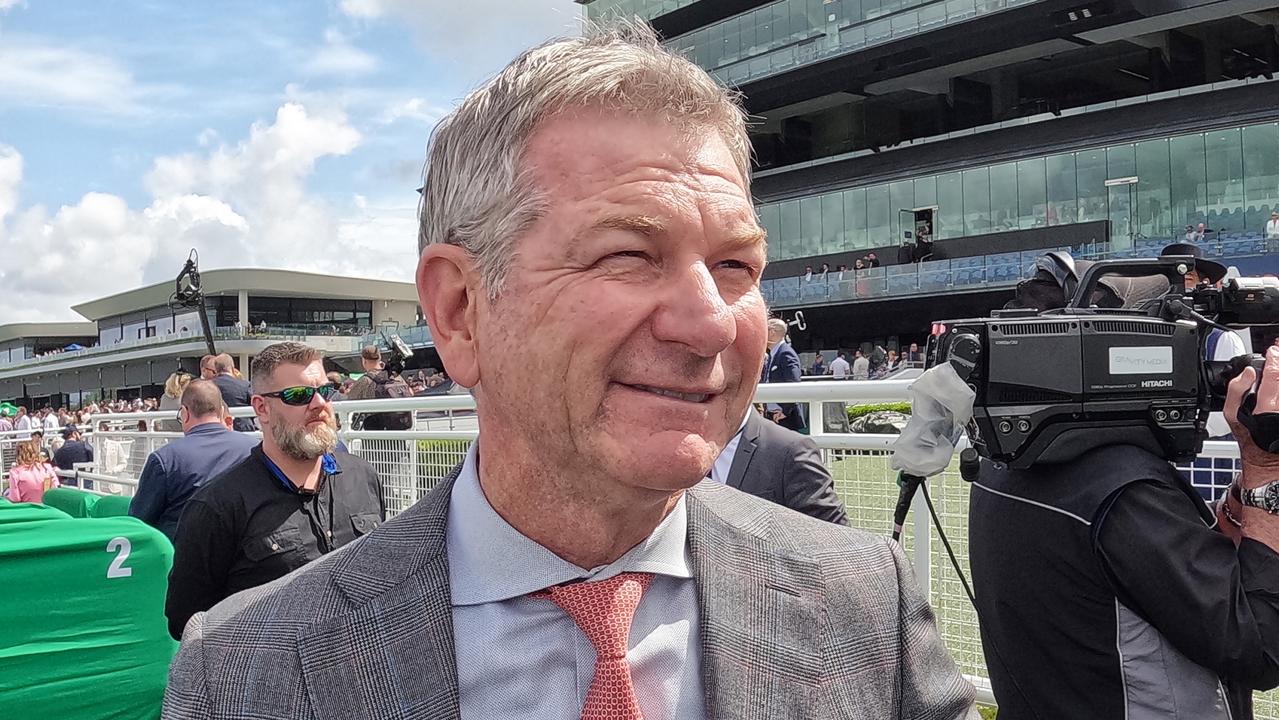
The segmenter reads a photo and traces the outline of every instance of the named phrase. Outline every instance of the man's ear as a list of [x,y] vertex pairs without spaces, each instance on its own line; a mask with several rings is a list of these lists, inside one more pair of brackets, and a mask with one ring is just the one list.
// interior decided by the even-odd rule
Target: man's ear
[[429,325],[435,347],[449,376],[464,387],[474,387],[479,381],[478,349],[476,334],[477,309],[481,290],[471,257],[462,247],[446,244],[433,244],[426,247],[421,255],[416,278],[420,304]]

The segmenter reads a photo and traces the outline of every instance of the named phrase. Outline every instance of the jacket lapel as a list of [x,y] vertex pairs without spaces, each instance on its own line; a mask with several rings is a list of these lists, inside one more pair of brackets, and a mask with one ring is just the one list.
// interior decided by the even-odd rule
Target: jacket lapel
[[749,410],[750,414],[743,431],[725,482],[730,487],[741,489],[745,476],[753,455],[758,446],[760,431],[759,424],[763,419],[753,410]]
[[445,536],[449,499],[457,469],[417,505],[388,522],[338,561],[333,569],[334,582],[355,607],[352,612],[315,624],[300,633],[298,645],[305,685],[316,720],[353,720],[357,718],[459,718],[459,702]]
[[770,541],[771,517],[758,501],[705,480],[689,492],[689,547],[699,599],[702,670],[708,715],[716,720],[779,720],[817,717],[816,696],[822,676],[821,654],[823,635],[820,569],[813,562],[790,554]]

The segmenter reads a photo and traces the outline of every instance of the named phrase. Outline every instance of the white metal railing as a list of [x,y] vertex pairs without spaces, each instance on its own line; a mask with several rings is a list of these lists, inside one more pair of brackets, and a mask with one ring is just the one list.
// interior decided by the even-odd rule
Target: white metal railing
[[[398,513],[427,494],[460,461],[479,433],[471,395],[447,395],[413,398],[335,402],[334,409],[343,427],[339,435],[350,451],[366,459],[379,473],[389,514]],[[944,552],[934,538],[936,531],[919,496],[903,537],[903,547],[912,561],[918,582],[935,610],[938,627],[954,659],[976,687],[982,702],[993,704],[975,614]],[[898,491],[895,472],[889,467],[889,446],[898,436],[826,432],[823,423],[812,423],[811,438],[820,449],[853,526],[888,536]],[[157,421],[174,419],[173,411],[94,416],[92,437],[98,473],[81,477],[120,484],[122,493],[131,494],[136,484],[126,480],[137,477],[148,453],[181,434],[151,430]],[[906,401],[911,380],[825,381],[760,385],[755,400],[761,403],[795,402],[806,406],[809,418],[821,418],[825,403],[868,403]],[[957,460],[944,472],[930,479],[928,486],[942,525],[967,574],[968,512],[968,484],[959,476]],[[351,415],[369,412],[415,412],[415,429],[407,431],[352,431]],[[1182,468],[1206,497],[1217,497],[1231,473],[1226,469]],[[1201,456],[1233,468],[1239,451],[1234,442],[1207,442]],[[123,470],[107,473],[101,463],[105,443],[130,441]],[[1279,695],[1257,694],[1254,716],[1264,720],[1279,720]],[[234,408],[233,416],[252,415],[250,408]],[[139,420],[149,429],[138,430]]]

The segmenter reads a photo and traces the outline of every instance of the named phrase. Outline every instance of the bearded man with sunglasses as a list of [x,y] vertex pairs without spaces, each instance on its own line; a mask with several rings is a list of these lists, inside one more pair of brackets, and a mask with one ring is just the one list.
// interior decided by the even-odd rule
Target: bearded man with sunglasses
[[262,441],[247,457],[197,491],[184,509],[179,523],[165,609],[171,635],[179,639],[188,619],[235,593],[270,582],[368,533],[386,518],[377,475],[365,460],[338,449],[336,425],[329,399],[335,389],[328,383],[320,351],[298,342],[283,342],[266,347],[252,362],[252,404],[263,433]]

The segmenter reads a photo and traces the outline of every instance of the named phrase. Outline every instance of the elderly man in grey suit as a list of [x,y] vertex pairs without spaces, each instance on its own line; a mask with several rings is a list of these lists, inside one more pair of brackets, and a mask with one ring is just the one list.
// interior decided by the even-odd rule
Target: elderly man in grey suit
[[463,101],[435,130],[423,194],[417,279],[421,303],[448,376],[475,393],[480,436],[462,463],[420,502],[362,539],[271,584],[239,594],[190,620],[171,672],[164,713],[167,718],[438,718],[493,719],[648,718],[974,718],[973,691],[950,659],[900,549],[883,539],[800,515],[704,478],[750,404],[765,346],[766,310],[757,284],[767,255],[749,192],[749,147],[743,112],[703,70],[665,50],[648,27],[622,25],[531,49]]

